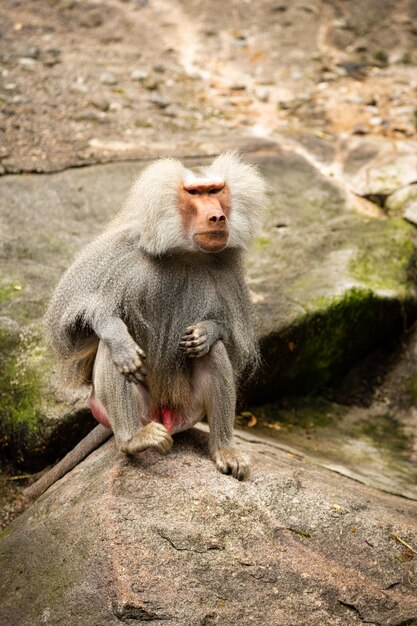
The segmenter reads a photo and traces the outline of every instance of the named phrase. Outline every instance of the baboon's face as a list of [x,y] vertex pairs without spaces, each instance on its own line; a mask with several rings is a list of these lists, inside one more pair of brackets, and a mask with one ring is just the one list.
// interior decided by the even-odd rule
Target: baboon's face
[[182,182],[179,191],[179,208],[184,229],[188,237],[196,248],[206,253],[218,253],[226,247],[229,239],[229,218],[231,209],[230,192],[224,181],[196,180]]

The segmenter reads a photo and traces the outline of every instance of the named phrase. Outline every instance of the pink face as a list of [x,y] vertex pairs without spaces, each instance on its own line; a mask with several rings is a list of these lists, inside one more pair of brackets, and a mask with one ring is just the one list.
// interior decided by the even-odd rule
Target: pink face
[[219,252],[226,247],[229,237],[229,219],[231,207],[229,190],[225,182],[215,182],[207,181],[195,183],[182,183],[179,192],[179,207],[184,229],[197,248],[204,252],[213,253]]

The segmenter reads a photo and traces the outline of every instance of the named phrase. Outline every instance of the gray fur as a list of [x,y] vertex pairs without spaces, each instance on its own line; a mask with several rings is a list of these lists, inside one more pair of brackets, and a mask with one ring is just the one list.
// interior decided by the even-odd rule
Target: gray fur
[[[177,160],[163,159],[150,165],[133,185],[127,204],[102,235],[85,248],[62,278],[54,294],[46,315],[46,323],[51,345],[62,367],[63,383],[77,386],[93,384],[96,395],[106,407],[119,449],[132,453],[151,445],[163,451],[172,443],[154,424],[144,433],[150,407],[169,407],[186,417],[188,427],[207,413],[211,432],[210,450],[218,468],[241,478],[248,474],[247,464],[230,445],[235,411],[235,389],[242,377],[255,369],[258,362],[258,350],[253,327],[250,300],[242,269],[242,255],[255,233],[260,211],[265,202],[265,183],[254,167],[242,162],[235,153],[226,153],[215,159],[211,166],[200,169],[204,177],[223,180],[228,184],[231,195],[230,235],[228,245],[223,251],[212,254],[194,250],[182,226],[177,207],[179,185],[190,172]],[[202,350],[191,349],[184,334],[189,326],[197,327],[191,340],[202,345]]]

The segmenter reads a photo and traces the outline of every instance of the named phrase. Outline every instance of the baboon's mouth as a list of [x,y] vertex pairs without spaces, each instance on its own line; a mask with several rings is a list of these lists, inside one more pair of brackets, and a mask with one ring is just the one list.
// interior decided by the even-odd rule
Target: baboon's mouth
[[195,234],[193,238],[199,249],[203,251],[210,252],[218,252],[222,250],[226,247],[228,241],[229,235],[228,231],[224,230],[215,230],[211,231],[207,231]]

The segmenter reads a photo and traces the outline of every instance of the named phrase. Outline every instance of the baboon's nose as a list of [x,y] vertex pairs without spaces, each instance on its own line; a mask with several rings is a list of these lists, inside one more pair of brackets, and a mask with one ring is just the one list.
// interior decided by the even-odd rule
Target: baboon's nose
[[226,218],[224,214],[222,213],[217,214],[213,213],[208,219],[209,222],[211,226],[214,226],[218,228],[224,228],[226,224]]

